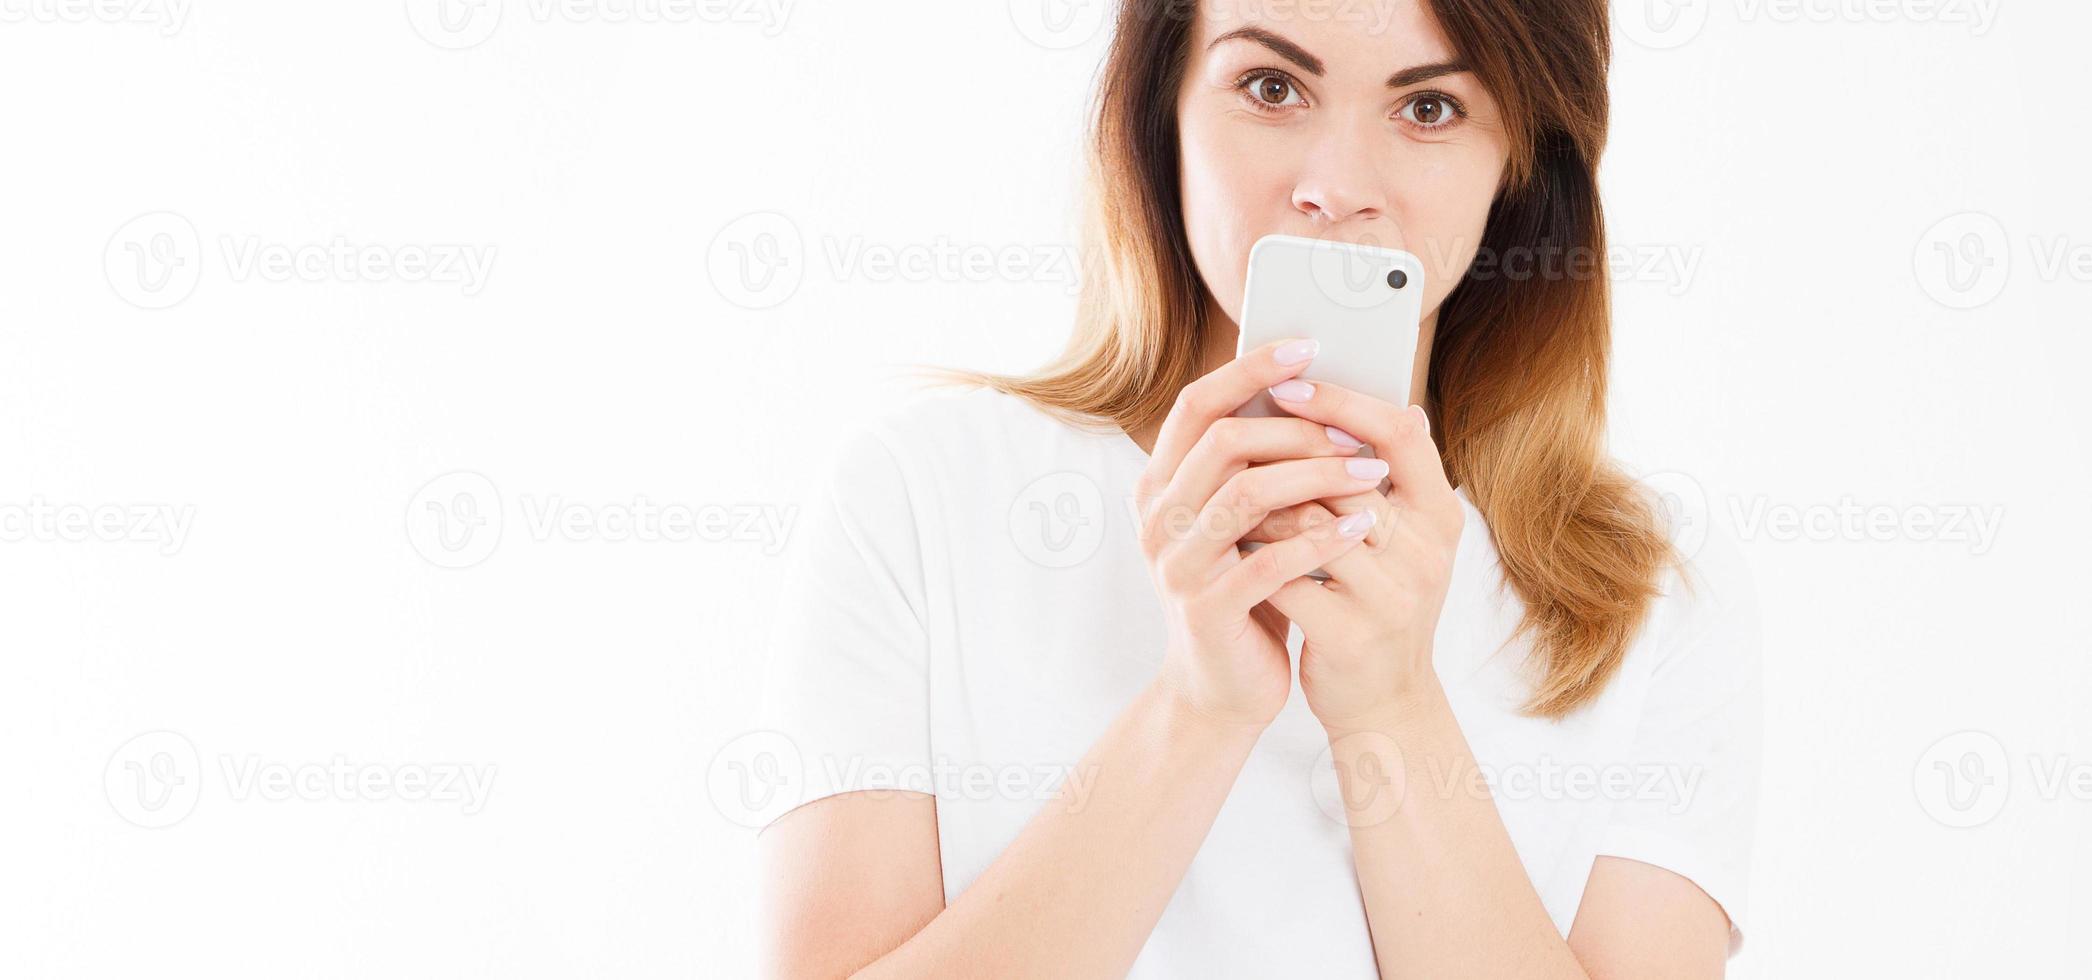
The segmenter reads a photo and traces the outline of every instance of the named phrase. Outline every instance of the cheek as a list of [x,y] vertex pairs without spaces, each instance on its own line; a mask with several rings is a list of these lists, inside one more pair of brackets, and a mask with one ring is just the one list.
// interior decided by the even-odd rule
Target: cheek
[[1427,315],[1436,310],[1465,274],[1478,253],[1490,206],[1495,194],[1500,166],[1489,160],[1463,161],[1447,159],[1425,162],[1403,185],[1423,191],[1406,195],[1402,224],[1406,247],[1424,263],[1428,284],[1425,296]]
[[1254,152],[1233,143],[1195,119],[1180,119],[1180,186],[1185,233],[1196,269],[1222,311],[1231,318],[1239,313],[1248,253],[1258,235],[1279,226],[1291,196],[1291,185],[1285,180],[1285,167],[1269,153]]

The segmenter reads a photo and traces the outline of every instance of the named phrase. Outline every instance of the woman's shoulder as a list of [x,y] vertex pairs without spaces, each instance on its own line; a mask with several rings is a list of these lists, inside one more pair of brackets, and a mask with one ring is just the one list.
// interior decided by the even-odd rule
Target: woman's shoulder
[[915,464],[952,459],[964,460],[973,465],[986,465],[1018,455],[1076,444],[1106,445],[1125,438],[1106,424],[1085,427],[1066,420],[1018,395],[985,386],[919,388],[898,401],[865,414],[846,426],[845,446],[875,443],[903,462]]
[[974,429],[1002,427],[1034,410],[1025,400],[1000,390],[977,385],[916,388],[908,391],[897,399],[861,417],[863,426],[876,428],[889,437],[905,439],[932,439]]
[[[1639,477],[1634,483],[1654,507],[1659,531],[1669,542],[1676,560],[1660,566],[1655,575],[1655,593],[1629,645],[1628,660],[1652,672],[1685,659],[1723,659],[1719,669],[1754,672],[1758,658],[1759,601],[1756,576],[1741,544],[1741,537],[1722,508],[1714,507],[1700,484],[1675,472]],[[1468,520],[1461,542],[1462,561],[1478,561],[1501,576],[1500,560],[1486,517],[1462,486],[1454,488]]]
[[1697,668],[1739,679],[1756,671],[1760,657],[1759,640],[1760,613],[1757,578],[1743,548],[1740,535],[1723,508],[1711,506],[1709,494],[1698,483],[1669,472],[1639,479],[1638,483],[1657,505],[1659,523],[1679,560],[1664,568],[1644,636],[1657,660],[1654,669],[1664,669],[1682,658],[1719,659],[1721,664],[1700,664]]
[[913,391],[899,400],[868,408],[846,417],[832,432],[814,487],[816,512],[833,516],[851,539],[891,554],[913,553],[915,536],[956,500],[974,494],[970,482],[984,478],[983,467],[993,469],[991,446],[1027,421],[1016,399],[994,390],[938,388]]

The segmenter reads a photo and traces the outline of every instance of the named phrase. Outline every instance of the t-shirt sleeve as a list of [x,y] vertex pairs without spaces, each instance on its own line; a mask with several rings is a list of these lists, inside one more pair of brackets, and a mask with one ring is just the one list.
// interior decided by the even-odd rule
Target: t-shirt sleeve
[[797,535],[790,541],[767,643],[759,721],[782,766],[777,782],[785,797],[764,808],[756,823],[765,827],[793,808],[833,794],[866,789],[931,789],[923,561],[916,507],[901,465],[876,427],[862,423],[843,436],[804,505]]
[[1616,804],[1598,853],[1628,858],[1668,869],[1694,882],[1720,905],[1730,920],[1729,957],[1736,955],[1743,941],[1750,859],[1755,835],[1762,725],[1760,623],[1754,583],[1740,551],[1729,535],[1715,528],[1686,565],[1687,588],[1673,575],[1663,603],[1674,604],[1661,628],[1653,632],[1655,665],[1629,753],[1638,773],[1660,773],[1666,793],[1637,794]]

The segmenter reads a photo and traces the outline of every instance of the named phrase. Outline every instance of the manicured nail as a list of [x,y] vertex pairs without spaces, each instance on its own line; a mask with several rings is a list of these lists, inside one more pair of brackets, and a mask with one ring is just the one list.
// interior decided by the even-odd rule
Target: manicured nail
[[1340,520],[1335,527],[1341,537],[1348,539],[1362,537],[1376,521],[1375,513],[1371,510],[1362,510]]
[[1428,415],[1420,405],[1413,404],[1408,409],[1416,415],[1421,430],[1425,435],[1429,435],[1430,429]]
[[1335,426],[1325,426],[1326,433],[1333,443],[1345,448],[1356,449],[1364,445],[1363,441]]
[[1362,480],[1377,481],[1387,475],[1389,468],[1387,461],[1375,458],[1358,458],[1345,461],[1345,467],[1350,476]]
[[1278,400],[1299,402],[1308,400],[1312,396],[1314,389],[1310,383],[1297,379],[1290,379],[1268,389],[1270,394]]
[[1288,342],[1275,348],[1273,354],[1274,360],[1277,364],[1289,366],[1312,359],[1319,351],[1319,341],[1311,338]]

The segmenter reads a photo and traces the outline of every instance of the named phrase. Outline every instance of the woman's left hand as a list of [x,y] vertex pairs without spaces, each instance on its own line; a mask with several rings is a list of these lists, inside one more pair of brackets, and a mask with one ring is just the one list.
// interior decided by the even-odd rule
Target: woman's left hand
[[1421,408],[1398,406],[1338,385],[1294,379],[1270,389],[1275,401],[1291,414],[1340,429],[1363,441],[1387,467],[1387,488],[1276,511],[1245,540],[1274,540],[1296,534],[1304,524],[1370,512],[1374,522],[1363,543],[1324,565],[1330,581],[1296,578],[1266,601],[1301,627],[1304,639],[1300,662],[1301,688],[1316,716],[1331,731],[1354,730],[1401,708],[1408,699],[1433,689],[1438,681],[1433,665],[1434,633],[1448,588],[1454,558],[1466,515],[1449,482]]

